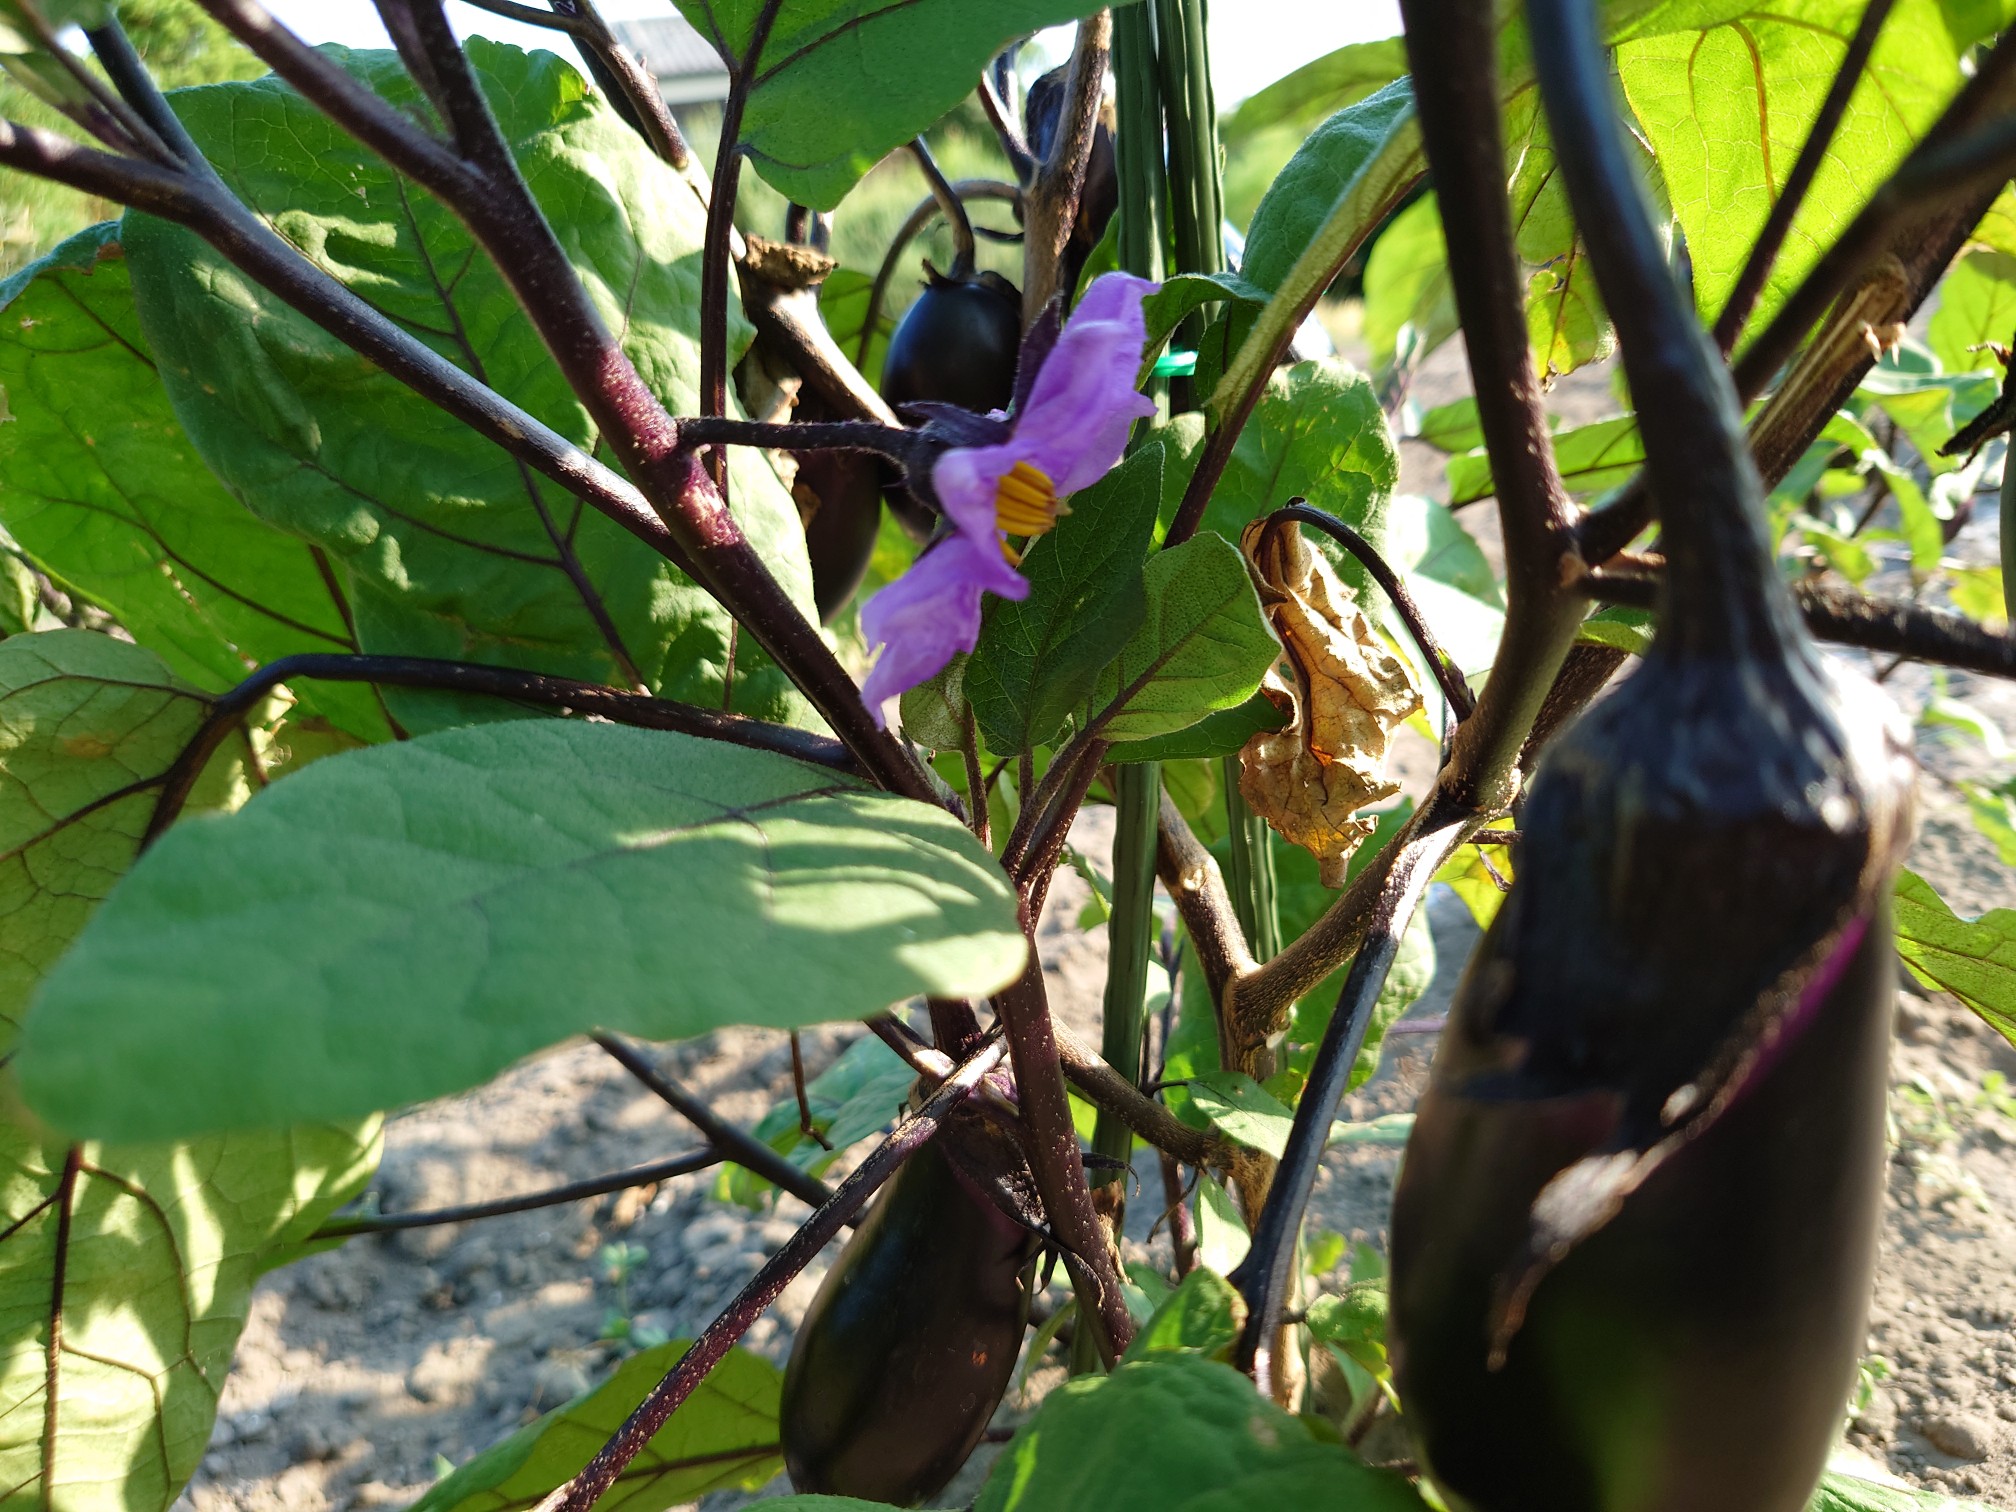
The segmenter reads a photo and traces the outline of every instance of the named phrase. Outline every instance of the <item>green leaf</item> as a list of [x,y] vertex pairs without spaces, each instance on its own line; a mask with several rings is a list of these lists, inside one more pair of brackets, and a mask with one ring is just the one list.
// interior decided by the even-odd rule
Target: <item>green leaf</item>
[[152,849],[48,978],[26,1024],[16,1068],[31,1105],[58,1127],[131,1138],[345,1116],[477,1085],[530,1051],[598,1026],[655,1040],[686,1038],[732,1022],[782,1027],[868,1015],[911,995],[984,996],[1011,981],[1027,959],[1012,893],[994,861],[950,814],[772,754],[687,737],[583,722],[527,720],[465,728],[316,763],[227,818],[176,828]]
[[[1623,34],[1615,54],[1624,89],[1649,144],[1686,239],[1700,307],[1709,315],[1719,312],[1808,132],[1864,10],[1862,0],[1803,0],[1796,8],[1721,0],[1670,0]],[[1900,0],[1885,25],[1751,317],[1751,330],[1767,321],[1936,116],[1961,82],[1957,53],[1937,0]]]
[[[1394,495],[1384,520],[1384,555],[1402,574],[1444,650],[1465,671],[1482,671],[1494,661],[1504,622],[1504,596],[1486,555],[1451,510],[1438,502],[1418,495]],[[1428,668],[1382,592],[1375,592],[1362,598],[1386,624],[1415,673],[1416,684],[1435,702],[1440,696],[1433,669]]]
[[[658,1512],[721,1490],[754,1490],[782,1470],[778,1417],[782,1375],[770,1362],[739,1348],[730,1350],[641,1451],[614,1488],[597,1505],[612,1512]],[[541,1417],[475,1457],[436,1484],[412,1507],[411,1512],[516,1512],[530,1508],[578,1472],[689,1348],[690,1340],[674,1340],[630,1356],[602,1385]]]
[[1293,132],[1298,141],[1309,136],[1323,121],[1409,73],[1404,39],[1396,37],[1347,45],[1305,64],[1246,99],[1221,122],[1228,153],[1236,157],[1256,136],[1284,129]]
[[[1509,189],[1517,255],[1533,270],[1528,279],[1526,315],[1534,361],[1543,386],[1587,363],[1610,355],[1615,342],[1557,167],[1556,155],[1537,91],[1528,90],[1508,101],[1505,112],[1506,154],[1512,168]],[[1657,183],[1639,137],[1627,133],[1626,138],[1640,157],[1648,182]]]
[[774,8],[774,24],[752,60],[752,38],[765,0],[676,0],[681,12],[732,68],[755,68],[739,140],[763,178],[789,198],[817,210],[830,210],[881,157],[929,128],[972,91],[977,76],[1006,43],[1050,26],[1071,22],[1100,8],[1086,0],[906,0],[788,0]]
[[[1377,549],[1384,551],[1386,510],[1399,473],[1397,450],[1370,380],[1342,362],[1328,359],[1297,364],[1274,371],[1203,514],[1202,526],[1236,543],[1244,525],[1299,495],[1358,530]],[[1178,423],[1158,431],[1170,445],[1170,466],[1165,478],[1165,516],[1172,513],[1193,468],[1203,432],[1197,425]],[[1376,591],[1360,563],[1324,538],[1319,543],[1346,582],[1359,591],[1362,600]]]
[[1251,1382],[1230,1367],[1191,1353],[1159,1352],[1119,1365],[1110,1375],[1079,1377],[1054,1390],[997,1461],[976,1504],[976,1512],[1051,1512],[1092,1507],[1102,1512],[1230,1512],[1257,1507],[1349,1508],[1351,1512],[1419,1512],[1424,1505],[1404,1478],[1365,1466],[1339,1444],[1318,1440],[1304,1423],[1258,1395]]
[[1376,1377],[1387,1373],[1386,1336],[1390,1307],[1386,1280],[1376,1279],[1350,1284],[1342,1294],[1318,1297],[1307,1307],[1307,1323],[1314,1338],[1336,1349]]
[[[820,285],[818,299],[820,314],[835,342],[852,361],[860,350],[860,336],[868,315],[868,307],[874,281],[873,276],[851,268],[836,268]],[[878,387],[888,345],[896,323],[886,298],[877,313],[876,329],[863,360],[855,365],[868,381]]]
[[[1480,928],[1489,928],[1505,897],[1505,889],[1498,884],[1500,878],[1509,883],[1514,873],[1511,850],[1504,846],[1490,847],[1488,851],[1489,867],[1486,847],[1465,844],[1437,870],[1432,880],[1450,886],[1469,911]],[[1504,827],[1495,823],[1488,828]]]
[[1994,908],[1973,921],[1959,918],[1929,884],[1907,869],[1899,874],[1894,895],[1895,921],[1898,951],[1915,978],[1929,987],[1947,990],[2004,1036],[2016,1044],[2016,911]]
[[1482,447],[1483,439],[1475,398],[1467,396],[1433,408],[1420,417],[1417,439],[1442,452],[1451,454]]
[[[1643,465],[1643,450],[1633,415],[1606,419],[1557,433],[1554,440],[1558,469],[1570,492],[1580,495],[1597,493],[1629,480]],[[1488,455],[1481,447],[1450,459],[1447,473],[1452,508],[1491,496],[1494,488]]]
[[1202,533],[1176,547],[1152,554],[1140,576],[1147,600],[1143,622],[1100,673],[1080,723],[1111,740],[1142,740],[1187,728],[1211,713],[1248,700],[1281,651],[1266,623],[1243,555],[1223,538]]
[[[59,630],[7,638],[0,646],[0,871],[0,1053],[12,1047],[18,1022],[36,986],[132,863],[155,807],[161,779],[208,713],[208,700],[171,676],[150,651],[93,631]],[[249,791],[238,753],[227,742],[193,795],[194,807],[235,807]]]
[[1364,336],[1374,369],[1385,369],[1393,363],[1405,333],[1411,332],[1407,350],[1416,357],[1423,356],[1456,332],[1458,325],[1438,205],[1430,194],[1399,213],[1374,246],[1366,263]]
[[1925,334],[1942,367],[1949,373],[1985,371],[1999,375],[2000,367],[1986,345],[2007,346],[2016,327],[2016,256],[2000,251],[1974,249],[1959,259],[1940,281],[1938,307]]
[[1605,646],[1637,656],[1643,656],[1649,651],[1656,619],[1651,612],[1613,604],[1599,610],[1584,619],[1577,635],[1578,642]]
[[1936,1491],[1921,1491],[1905,1486],[1892,1486],[1836,1471],[1825,1473],[1805,1512],[1995,1512],[1987,1503],[1953,1498]]
[[32,632],[41,616],[40,589],[33,571],[23,559],[12,550],[0,548],[0,639]]
[[[881,1039],[869,1033],[855,1042],[805,1088],[814,1128],[827,1140],[830,1150],[803,1134],[796,1094],[776,1103],[755,1126],[752,1133],[809,1175],[823,1174],[849,1147],[889,1125],[901,1110],[916,1075]],[[769,1180],[737,1164],[724,1165],[715,1187],[716,1197],[754,1207],[775,1189]]]
[[1160,1305],[1127,1348],[1122,1363],[1141,1359],[1152,1353],[1180,1352],[1221,1358],[1236,1339],[1247,1314],[1242,1296],[1223,1276],[1203,1266],[1193,1269]]
[[930,749],[955,752],[960,749],[970,708],[965,684],[971,657],[961,652],[939,674],[903,694],[900,701],[901,727],[906,736]]
[[1216,758],[1236,754],[1254,734],[1276,731],[1287,724],[1287,715],[1259,692],[1241,704],[1218,712],[1181,731],[1147,740],[1115,744],[1106,755],[1111,762],[1178,761]]
[[[179,426],[142,337],[116,223],[90,227],[0,285],[0,394],[12,423],[0,425],[0,518],[16,541],[51,577],[105,609],[180,676],[214,691],[236,684],[251,666],[297,653],[355,651],[347,600],[318,550],[261,522],[220,486]],[[388,738],[390,729],[370,687],[326,682],[302,684],[300,706],[367,740]]]
[[1227,1275],[1244,1259],[1250,1248],[1250,1234],[1234,1196],[1216,1176],[1204,1173],[1196,1183],[1198,1251],[1200,1264]]
[[[123,233],[144,332],[178,416],[205,460],[256,516],[321,550],[346,582],[362,650],[494,662],[599,682],[638,679],[665,695],[718,708],[731,621],[711,597],[611,520],[542,479],[267,294],[189,231],[132,213]],[[457,219],[273,78],[179,91],[175,106],[228,185],[307,254],[418,338],[584,449],[598,442],[584,412],[499,274]],[[690,189],[553,53],[524,53],[477,38],[468,50],[531,189],[564,231],[566,248],[590,297],[646,381],[675,414],[697,409],[699,260],[705,215]],[[809,607],[810,579],[796,507],[759,454],[740,448],[731,453],[732,506],[755,548],[798,602]],[[386,700],[409,730],[509,716],[495,701],[388,690]],[[791,718],[803,704],[743,638],[735,685],[739,709]],[[423,108],[404,69],[391,52],[329,53],[401,108]],[[749,326],[731,310],[731,362],[750,341]]]
[[[9,1342],[0,1366],[0,1475],[13,1497],[63,1509],[168,1508],[202,1457],[257,1278],[273,1265],[291,1258],[323,1219],[362,1189],[377,1162],[376,1126],[294,1128],[141,1148],[88,1144],[75,1148],[75,1176],[65,1189],[66,1148],[0,1121],[0,1332]],[[52,1366],[49,1356],[52,1318],[60,1316],[60,1343]]]
[[1336,114],[1309,136],[1261,200],[1249,229],[1241,277],[1272,294],[1268,304],[1255,318],[1234,324],[1237,350],[1208,402],[1213,414],[1223,417],[1234,400],[1261,382],[1276,339],[1287,331],[1301,305],[1328,283],[1349,252],[1363,243],[1423,172],[1423,160],[1410,83],[1402,79]]
[[1070,512],[1050,535],[1033,543],[1022,565],[1031,590],[1023,600],[992,599],[966,673],[966,690],[990,750],[1007,755],[1049,743],[1073,707],[1083,701],[1104,666],[1140,625],[1146,606],[1142,575],[1162,492],[1163,448],[1152,443],[1137,450],[1099,482],[1071,497]]
[[1191,1100],[1217,1130],[1232,1140],[1278,1159],[1283,1157],[1295,1112],[1245,1074],[1221,1070],[1192,1077],[1189,1087]]

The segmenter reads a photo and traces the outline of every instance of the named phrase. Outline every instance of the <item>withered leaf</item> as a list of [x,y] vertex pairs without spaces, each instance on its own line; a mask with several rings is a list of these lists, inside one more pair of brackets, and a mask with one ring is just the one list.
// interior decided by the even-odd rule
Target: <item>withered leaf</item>
[[1324,887],[1342,888],[1350,855],[1376,825],[1357,811],[1396,795],[1400,787],[1382,774],[1392,731],[1422,705],[1404,663],[1387,648],[1327,561],[1306,543],[1295,523],[1258,520],[1241,531],[1241,546],[1258,576],[1263,609],[1283,645],[1288,678],[1276,667],[1261,691],[1290,717],[1282,730],[1254,735],[1241,750],[1240,794],[1278,833],[1316,858]]

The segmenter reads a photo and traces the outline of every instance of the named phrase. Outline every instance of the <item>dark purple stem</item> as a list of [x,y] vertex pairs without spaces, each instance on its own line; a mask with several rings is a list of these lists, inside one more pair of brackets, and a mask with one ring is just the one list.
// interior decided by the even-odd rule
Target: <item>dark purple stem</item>
[[647,1185],[713,1167],[725,1159],[721,1150],[710,1148],[623,1171],[514,1197],[448,1208],[405,1213],[331,1218],[308,1236],[310,1242],[473,1221],[540,1209]]

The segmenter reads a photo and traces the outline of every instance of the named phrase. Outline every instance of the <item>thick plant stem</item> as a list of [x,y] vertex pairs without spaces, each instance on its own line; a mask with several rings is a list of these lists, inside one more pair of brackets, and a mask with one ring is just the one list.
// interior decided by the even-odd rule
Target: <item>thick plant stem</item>
[[737,1294],[580,1473],[538,1503],[537,1512],[586,1512],[605,1494],[703,1378],[784,1289],[863,1207],[911,1153],[938,1134],[945,1116],[966,1099],[1002,1058],[1003,1048],[997,1041],[967,1061],[932,1094],[915,1115],[901,1123]]
[[652,1184],[713,1167],[728,1159],[720,1149],[712,1147],[623,1171],[518,1196],[441,1209],[335,1217],[324,1222],[308,1238],[313,1242],[481,1220],[549,1207]]
[[1033,951],[1022,978],[994,998],[1012,1057],[1022,1116],[1029,1130],[1030,1163],[1050,1226],[1063,1250],[1079,1301],[1081,1323],[1093,1334],[1100,1361],[1109,1367],[1131,1339],[1133,1327],[1122,1292],[1115,1249],[1111,1237],[1094,1210],[1069,1105],[1041,969]]

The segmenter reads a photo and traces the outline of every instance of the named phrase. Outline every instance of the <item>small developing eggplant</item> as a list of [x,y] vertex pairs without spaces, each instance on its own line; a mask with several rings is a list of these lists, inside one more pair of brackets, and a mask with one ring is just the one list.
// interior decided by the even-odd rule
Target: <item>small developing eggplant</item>
[[1560,32],[1558,0],[1534,0],[1528,12],[1556,140],[1595,144],[1563,155],[1563,170],[1620,338],[1667,551],[1658,632],[1638,671],[1555,742],[1528,789],[1515,883],[1462,980],[1408,1146],[1392,1212],[1392,1346],[1397,1383],[1424,1464],[1451,1506],[1471,1512],[1801,1512],[1838,1430],[1862,1345],[1882,1193],[1887,1055],[1896,976],[1888,899],[1911,823],[1909,736],[1877,689],[1821,660],[1773,567],[1734,391],[1671,279],[1615,137],[1601,54]]
[[[1014,285],[993,271],[940,273],[926,262],[927,285],[897,325],[885,357],[880,389],[884,399],[901,414],[903,405],[941,402],[982,414],[1008,407],[1013,395],[1021,338],[1021,295]],[[885,463],[876,465],[887,502],[900,523],[920,540],[928,537],[936,521],[934,512],[900,481],[896,469]]]
[[[944,1132],[910,1156],[875,1201],[821,1285],[796,1335],[782,1390],[780,1434],[788,1473],[796,1490],[913,1507],[942,1490],[972,1454],[1010,1382],[1028,1319],[1028,1271],[1039,1241],[1026,1222],[1003,1209],[1030,1203],[1034,1189],[1009,1140],[972,1116],[954,1115]],[[1001,1187],[1017,1188],[1017,1201],[1003,1202]]]
[[942,274],[926,262],[926,286],[892,333],[881,380],[881,395],[892,407],[921,402],[949,403],[981,414],[1006,407],[1012,395],[1021,337],[1021,296],[1014,286],[994,271]]
[[[1114,139],[1115,111],[1111,101],[1102,101],[1088,158],[1072,233],[1065,250],[1063,288],[1074,289],[1087,260],[1099,243],[1118,208],[1117,158]],[[1039,161],[1049,158],[1064,104],[1068,65],[1060,65],[1031,82],[1024,102],[1024,132],[1031,151]]]

